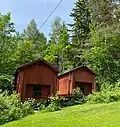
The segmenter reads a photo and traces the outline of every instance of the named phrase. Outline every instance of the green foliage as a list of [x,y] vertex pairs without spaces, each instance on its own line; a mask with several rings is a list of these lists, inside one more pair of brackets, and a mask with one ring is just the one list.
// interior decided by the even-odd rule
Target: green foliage
[[81,104],[85,103],[86,99],[85,101],[85,97],[82,92],[80,88],[78,86],[75,90],[74,88],[72,95],[68,98],[67,105],[67,106],[78,105],[76,104]]
[[92,24],[93,24],[97,26],[103,27],[113,25],[113,24],[116,19],[115,13],[114,12],[116,9],[116,5],[114,1],[115,0],[88,0],[88,6],[90,13],[90,18],[92,22]]
[[23,103],[20,101],[18,95],[14,94],[16,93],[10,95],[9,97],[6,93],[1,93],[0,96],[0,124],[3,124],[11,121],[20,119],[28,115],[28,114],[32,114],[33,112],[33,110],[31,106],[27,101]]
[[5,73],[6,67],[7,62],[9,57],[10,57],[11,53],[13,53],[14,49],[11,50],[10,48],[13,48],[13,44],[14,45],[12,41],[13,37],[12,39],[12,33],[13,35],[15,31],[14,29],[14,25],[11,21],[11,18],[9,13],[5,15],[2,15],[0,12],[0,73]]
[[[119,5],[115,12],[116,17],[119,22],[120,19],[120,6]],[[120,4],[120,1],[119,3]]]
[[2,127],[120,127],[120,102],[111,102],[113,103],[105,104],[86,104],[74,106],[68,107],[61,110],[57,112],[53,112],[43,113],[39,112],[25,118],[24,119],[8,123],[1,126]]
[[68,97],[61,97],[60,102],[61,107],[71,106],[85,103],[86,102],[86,98],[83,94],[80,88],[78,87],[75,89],[74,89],[72,94]]
[[85,51],[88,46],[89,43],[88,43],[87,39],[89,38],[90,28],[91,21],[90,18],[90,14],[88,6],[88,0],[77,0],[75,3],[75,5],[73,9],[71,14],[70,15],[73,19],[73,24],[70,24],[71,28],[71,32],[72,38],[71,37],[72,49],[71,53],[72,55],[72,61],[74,61],[73,66],[74,67],[80,66],[86,64],[86,62],[83,56],[84,51]]
[[15,24],[11,22],[11,18],[10,13],[9,13],[5,15],[2,15],[0,12],[0,89],[2,89],[2,91],[7,90],[11,92],[12,90],[12,82],[11,84],[13,77],[11,72],[11,68],[12,60],[11,62],[9,58],[11,57],[15,50],[15,48],[12,48],[16,45],[15,44],[13,41],[13,36],[12,36],[15,32],[14,25]]
[[34,53],[36,52],[33,50],[33,44],[29,41],[24,40],[23,42],[17,44],[16,49],[16,51],[13,57],[15,61],[14,61],[17,66],[19,66],[32,60],[35,59]]
[[[39,109],[43,111],[44,112],[52,112],[60,110],[62,110],[60,109],[66,106],[70,106],[80,104],[82,104],[86,102],[86,99],[80,89],[81,88],[76,88],[73,92],[73,94],[69,97],[68,98],[62,97],[57,94],[55,96],[51,96],[48,101],[47,103],[42,103],[42,105],[40,105]],[[45,105],[46,104],[48,105]]]
[[28,97],[27,102],[29,102],[29,103],[34,110],[44,110],[49,104],[50,103],[49,100],[45,100],[41,101],[43,100],[39,101],[31,98],[29,98]]
[[61,109],[61,100],[63,100],[63,97],[58,96],[58,94],[54,95],[56,96],[51,96],[48,100],[38,101],[34,99],[30,99],[30,97],[27,101],[27,103],[28,101],[31,106],[31,108],[32,106],[34,110],[39,110],[43,112],[52,112],[57,111]]
[[120,35],[119,37],[120,32],[120,30],[119,32],[120,27],[119,23],[117,23],[110,27],[108,27],[104,29],[98,29],[94,30],[91,32],[90,45],[90,49],[85,52],[84,55],[84,56],[88,62],[87,64],[94,69],[98,76],[97,75],[98,82],[109,82],[113,84],[119,79],[120,75],[120,69],[119,71],[120,65],[120,59],[119,55],[120,51],[119,49],[120,45],[119,40],[120,42]]
[[[73,66],[74,67],[82,65],[88,65],[86,57],[84,55],[85,53],[87,54],[91,56],[91,55],[89,52],[90,49],[91,51],[91,47],[92,41],[91,42],[92,37],[91,37],[94,33],[91,28],[93,28],[97,31],[99,31],[99,29],[106,30],[111,29],[107,27],[116,26],[116,27],[118,26],[116,23],[120,24],[119,23],[119,12],[120,2],[112,0],[77,0],[75,3],[75,7],[74,7],[72,12],[71,15],[72,16],[74,21],[72,25],[71,23],[72,39],[72,51],[71,53],[73,56],[72,60],[74,61]],[[93,48],[95,48],[95,51],[98,52],[98,59],[101,59],[101,63],[103,61],[107,62],[106,57],[107,57],[106,53],[106,49],[101,46],[100,46],[96,49],[93,45]],[[98,40],[100,39],[96,38],[94,40],[96,39],[98,45],[101,44]],[[97,62],[98,66],[95,68],[99,69],[100,67],[99,62]],[[105,33],[109,34],[111,32],[106,31],[103,35],[107,34]],[[114,35],[115,29],[115,27],[112,31]],[[104,56],[101,56],[101,53],[105,53]],[[111,63],[112,62],[104,64],[107,66],[107,64],[113,64]],[[94,64],[93,60],[92,62],[90,61],[91,64]],[[86,50],[88,50],[88,52],[86,53]],[[91,36],[91,32],[93,32],[92,34]],[[104,61],[102,58],[104,57]],[[110,40],[113,42],[115,41]],[[115,44],[116,46],[118,45],[116,44]],[[103,69],[102,71],[104,72]],[[101,73],[100,75],[102,76]],[[94,28],[95,27],[97,28]],[[116,36],[116,33],[115,34]],[[118,35],[119,37],[119,34]],[[118,66],[118,63],[117,64]]]
[[16,32],[14,27],[14,23],[11,21],[11,17],[10,13],[4,15],[0,13],[0,89],[7,90],[11,93],[13,86],[11,81],[16,70],[20,65],[35,59],[39,58],[43,58],[45,59],[59,69],[61,74],[75,67],[82,65],[89,65],[97,74],[97,85],[100,90],[101,86],[101,82],[109,82],[113,84],[119,79],[120,75],[120,57],[119,53],[120,49],[120,43],[119,45],[120,39],[119,32],[120,26],[119,24],[120,20],[119,12],[120,2],[117,0],[77,0],[71,14],[74,22],[70,25],[72,30],[69,33],[66,23],[58,17],[56,17],[51,26],[50,36],[50,40],[48,42],[44,34],[40,32],[34,19],[30,21],[27,27],[22,33]]
[[70,15],[72,18],[73,16],[74,23],[70,25],[72,27],[73,35],[71,35],[75,38],[74,39],[73,43],[76,44],[83,46],[82,44],[82,40],[84,40],[88,35],[90,31],[90,24],[91,22],[89,17],[90,17],[89,9],[88,8],[87,3],[88,5],[88,0],[77,0],[75,3],[75,7],[73,9],[71,14]]
[[[0,89],[3,91],[7,90],[10,95],[13,89],[13,84],[12,82],[14,78],[13,76],[15,72],[16,68],[25,63],[40,57],[44,58],[55,66],[59,69],[61,74],[77,66],[85,64],[90,66],[97,74],[97,88],[102,91],[98,93],[93,93],[93,95],[88,96],[89,100],[96,103],[110,102],[114,101],[119,100],[119,87],[115,88],[110,88],[105,84],[110,84],[112,87],[119,86],[119,82],[115,84],[115,82],[119,79],[120,75],[120,27],[119,8],[120,4],[115,4],[117,3],[112,1],[106,0],[77,0],[70,17],[73,17],[74,22],[71,26],[72,31],[69,31],[73,33],[68,33],[68,29],[66,24],[58,17],[53,21],[52,25],[52,29],[49,42],[48,43],[43,33],[38,30],[35,20],[31,20],[27,27],[23,33],[16,33],[14,27],[14,23],[11,22],[10,14],[2,15],[0,12]],[[72,96],[68,99],[62,99],[57,96],[53,97],[47,102],[43,102],[31,101],[30,104],[34,109],[45,109],[51,111],[59,110],[61,106],[80,104],[85,102],[85,98],[79,90],[75,90]],[[9,121],[20,118],[29,112],[28,109],[29,109],[28,102],[22,104],[16,100],[14,103],[10,98],[3,96],[0,100],[2,113],[1,111],[2,119],[5,121]],[[15,108],[16,104],[15,103],[18,103],[18,108]],[[23,110],[26,106],[27,110],[26,108],[23,115]],[[12,104],[13,103],[13,108],[9,109]],[[11,100],[11,103],[7,101]],[[3,114],[9,114],[7,116]],[[21,109],[21,104],[23,107]],[[69,36],[72,35],[72,38]],[[10,103],[10,107],[8,104]]]
[[68,98],[62,97],[57,94],[55,96],[51,96],[48,100],[44,101],[37,101],[33,99],[28,99],[29,104],[32,106],[34,110],[41,110],[43,112],[52,112],[60,110],[62,110],[60,109],[66,106],[70,106],[80,104],[82,104],[86,102],[86,99],[80,89],[81,88],[76,88],[73,92],[73,94],[69,97]]
[[48,46],[45,52],[46,56],[45,54],[44,59],[45,59],[51,63],[61,71],[59,72],[63,72],[67,70],[72,67],[71,61],[71,57],[70,55],[72,47],[71,46],[69,42],[69,36],[67,28],[65,23],[61,21],[61,20],[58,16],[53,22],[52,27],[52,31],[50,37],[51,37],[49,41]]
[[46,43],[47,41],[43,33],[40,32],[37,27],[37,24],[33,18],[29,23],[26,29],[24,29],[24,31],[21,35],[21,37],[25,40],[26,40],[30,41],[33,45],[33,50],[36,51],[36,57],[42,57],[43,58],[45,54],[44,51],[44,49],[45,51],[47,47],[45,46],[47,46]]
[[116,101],[119,101],[120,99],[120,82],[117,82],[115,86],[113,88],[113,85],[107,84],[103,84],[103,88],[102,86],[103,89],[99,92],[94,92],[90,95],[87,97],[88,102],[91,103],[108,103]]
[[31,27],[26,30],[26,31],[24,35],[20,34],[15,32],[14,25],[15,24],[11,22],[11,19],[10,14],[2,15],[0,12],[0,89],[2,89],[2,91],[7,90],[8,90],[10,94],[13,90],[13,81],[14,77],[13,76],[17,68],[23,64],[25,64],[25,63],[35,59],[44,55],[44,52],[43,52],[46,48],[46,38],[45,38],[43,33],[40,33],[37,29],[37,27],[34,21],[31,21],[31,26],[30,25],[27,27]]
[[61,108],[60,100],[62,99],[57,93],[55,96],[51,96],[49,100],[49,104],[46,108],[45,107],[43,111],[46,112],[52,112],[60,110]]
[[8,91],[9,94],[12,93],[13,85],[12,86],[13,76],[4,74],[5,75],[0,75],[0,87],[3,93],[3,91]]

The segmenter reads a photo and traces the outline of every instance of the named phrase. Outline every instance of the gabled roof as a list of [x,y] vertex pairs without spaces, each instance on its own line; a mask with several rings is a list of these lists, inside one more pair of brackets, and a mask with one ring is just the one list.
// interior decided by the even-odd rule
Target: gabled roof
[[43,59],[38,59],[33,61],[32,61],[22,65],[19,67],[17,69],[14,75],[15,76],[14,81],[15,86],[16,88],[17,75],[18,77],[19,70],[32,65],[39,62],[42,62],[52,69],[54,72],[59,73],[59,71],[53,66],[45,60]]
[[59,71],[53,66],[45,60],[43,59],[39,59],[32,61],[22,65],[21,66],[17,68],[17,72],[19,70],[27,67],[37,63],[40,62],[42,62],[48,66],[54,71],[58,73]]
[[85,69],[91,73],[96,76],[96,75],[91,69],[86,66],[80,66],[76,68],[75,68],[70,71],[64,73],[58,76],[59,77],[66,75],[67,75],[67,74],[79,69]]

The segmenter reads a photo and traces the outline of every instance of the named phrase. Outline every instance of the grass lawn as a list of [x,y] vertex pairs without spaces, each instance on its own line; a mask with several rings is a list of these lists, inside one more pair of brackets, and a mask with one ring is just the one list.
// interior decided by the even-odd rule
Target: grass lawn
[[113,102],[115,103],[105,104],[87,104],[74,106],[65,108],[59,111],[48,113],[41,113],[39,112],[33,115],[31,115],[21,120],[15,121],[0,126],[3,127],[120,127],[120,102]]

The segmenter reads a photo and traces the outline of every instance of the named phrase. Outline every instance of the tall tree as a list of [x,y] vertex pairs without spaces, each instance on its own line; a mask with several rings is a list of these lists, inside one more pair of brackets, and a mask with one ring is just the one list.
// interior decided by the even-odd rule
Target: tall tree
[[52,31],[50,35],[51,36],[50,40],[48,44],[48,49],[47,47],[46,54],[45,59],[46,59],[52,63],[54,65],[62,72],[63,72],[71,67],[71,64],[69,60],[70,57],[68,56],[70,56],[69,53],[71,49],[71,47],[69,41],[69,36],[67,28],[65,23],[58,17],[56,17],[52,24]]
[[96,30],[95,26],[96,27],[102,28],[110,26],[119,21],[119,4],[118,0],[77,0],[75,3],[75,7],[74,7],[72,12],[70,16],[73,17],[73,24],[70,25],[72,30],[72,43],[73,47],[72,49],[73,57],[73,61],[75,61],[73,65],[75,67],[84,64],[86,64],[86,60],[83,55],[86,50],[90,48],[89,43],[90,33],[89,35],[91,28]]
[[74,40],[73,39],[73,43],[80,45],[82,45],[83,40],[86,39],[86,38],[88,35],[90,31],[90,23],[91,23],[90,19],[90,15],[88,7],[88,0],[77,0],[75,3],[75,7],[73,9],[71,14],[70,15],[73,19],[74,23],[72,24],[70,24],[70,25],[72,29],[71,32],[72,30],[72,36]]
[[115,13],[117,9],[119,4],[118,3],[116,0],[88,0],[88,6],[90,11],[92,24],[102,27],[102,26],[104,27],[109,25],[109,26],[113,24],[114,24],[115,20],[117,20],[116,14]]
[[11,49],[10,50],[10,46],[12,48],[12,47],[14,44],[13,40],[11,39],[13,39],[12,34],[14,34],[15,31],[14,26],[14,25],[11,21],[10,13],[9,13],[5,15],[0,14],[0,72],[1,72],[5,71],[3,70],[5,65],[7,64],[3,63],[6,61],[4,60],[7,60],[11,53],[9,53],[13,50]]
[[17,35],[16,34],[14,27],[14,23],[11,22],[11,17],[9,13],[5,15],[0,14],[0,89],[5,90],[9,90],[7,91],[12,92],[13,88],[12,82],[14,78],[13,76],[15,72],[17,67],[35,58],[35,50],[33,48],[33,43],[29,41],[23,40],[22,41],[21,36]]
[[44,57],[44,50],[46,50],[46,43],[47,41],[43,33],[42,33],[38,30],[37,25],[34,19],[32,19],[28,25],[26,29],[24,29],[24,31],[22,35],[24,40],[27,40],[32,42],[33,44],[34,50],[36,51],[36,55],[38,55],[35,57]]
[[[11,85],[12,79],[12,75],[9,69],[6,69],[10,67],[9,66],[8,62],[10,57],[13,53],[15,50],[14,51],[15,47],[14,49],[15,45],[15,42],[12,40],[14,40],[13,35],[15,31],[14,27],[14,23],[11,22],[11,18],[10,13],[4,15],[0,13],[0,89],[5,90],[10,90],[12,87],[12,83]],[[6,71],[7,70],[9,71]]]
[[85,64],[85,59],[83,57],[83,53],[84,51],[87,47],[87,41],[85,41],[89,38],[90,28],[90,23],[91,23],[89,10],[88,5],[88,0],[77,0],[75,3],[75,5],[73,9],[71,14],[70,15],[73,19],[73,24],[70,24],[72,31],[71,29],[72,35],[72,43],[73,47],[72,49],[73,61],[74,61],[73,65],[74,67],[79,66]]
[[99,82],[99,83],[104,82],[111,82],[109,83],[113,84],[119,79],[120,75],[120,41],[120,26],[119,22],[109,27],[105,28],[98,29],[91,31],[91,36],[90,41],[91,49],[86,51],[84,54],[88,62],[88,65],[92,67],[98,75],[97,78]]
[[51,26],[51,30],[50,37],[50,39],[51,37],[50,42],[53,43],[57,44],[59,41],[60,36],[62,27],[62,21],[60,17],[56,17]]

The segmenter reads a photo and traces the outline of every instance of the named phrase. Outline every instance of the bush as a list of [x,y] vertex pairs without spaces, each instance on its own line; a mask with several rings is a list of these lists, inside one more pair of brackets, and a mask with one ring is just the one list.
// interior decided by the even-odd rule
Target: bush
[[28,115],[28,114],[32,114],[34,112],[32,107],[31,107],[30,103],[26,101],[23,103],[21,102],[18,96],[18,95],[15,94],[15,93],[9,96],[7,94],[3,93],[1,94],[0,95],[0,125],[11,121],[20,119]]
[[70,97],[64,98],[66,97],[62,97],[57,94],[54,96],[50,97],[47,104],[49,104],[47,106],[43,104],[43,107],[41,108],[39,108],[45,112],[51,112],[60,110],[62,107],[75,105],[80,104],[82,104],[86,102],[86,99],[80,89],[81,88],[76,88],[73,92],[73,93]]
[[2,91],[2,92],[6,90],[8,91],[8,94],[11,94],[13,90],[13,86],[12,82],[14,78],[12,75],[11,75],[4,74],[0,75],[0,88]]
[[32,98],[30,98],[26,101],[28,102],[29,102],[29,103],[34,110],[42,110],[49,105],[50,101],[49,103],[49,100],[47,100],[39,101]]
[[103,90],[99,92],[94,92],[90,95],[87,97],[87,101],[90,103],[108,103],[120,100],[120,85],[118,84],[120,84],[118,81],[113,88],[113,85],[107,85],[109,84],[105,85],[106,84],[102,85],[105,86],[101,89]]
[[65,106],[71,106],[79,104],[82,104],[86,102],[86,98],[83,94],[79,87],[73,90],[73,94],[71,95],[69,96],[71,97],[68,97],[62,100],[62,105]]
[[60,103],[61,99],[60,95],[59,97],[57,93],[55,96],[51,96],[51,97],[47,99],[49,100],[38,101],[34,99],[30,99],[29,97],[28,101],[29,103],[33,108],[35,110],[41,110],[43,112],[50,112],[57,111],[61,109],[61,104]]
[[46,107],[44,109],[45,112],[50,112],[57,111],[61,109],[61,104],[60,103],[62,98],[57,94],[55,96],[51,96],[48,101],[49,103],[50,104]]

